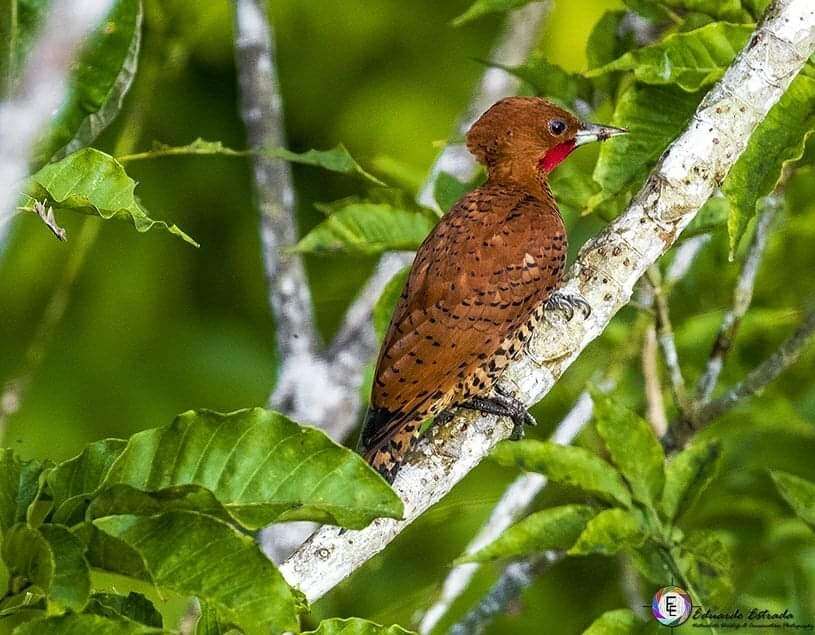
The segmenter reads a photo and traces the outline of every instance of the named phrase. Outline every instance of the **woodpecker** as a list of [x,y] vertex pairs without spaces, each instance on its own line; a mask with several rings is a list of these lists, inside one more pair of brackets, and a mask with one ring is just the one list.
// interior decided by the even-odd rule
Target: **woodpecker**
[[385,337],[378,358],[370,402],[360,438],[360,452],[391,483],[407,452],[414,446],[425,420],[449,418],[455,408],[469,408],[512,418],[515,437],[521,436],[524,424],[535,424],[524,404],[497,389],[496,382],[509,363],[518,357],[546,310],[563,310],[571,320],[577,308],[587,316],[589,308],[586,301],[557,292],[566,263],[567,239],[564,224],[548,182],[548,175],[579,146],[628,132],[619,128],[586,123],[543,98],[509,97],[494,104],[472,126],[466,135],[467,148],[487,170],[486,182],[460,199],[442,218],[418,250]]

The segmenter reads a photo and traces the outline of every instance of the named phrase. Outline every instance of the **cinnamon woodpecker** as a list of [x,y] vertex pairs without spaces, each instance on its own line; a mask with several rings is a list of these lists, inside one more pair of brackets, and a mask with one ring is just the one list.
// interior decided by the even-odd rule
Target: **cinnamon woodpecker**
[[371,398],[360,440],[360,452],[387,480],[392,481],[403,459],[417,439],[424,420],[450,416],[451,409],[465,407],[512,418],[518,437],[525,423],[535,423],[521,402],[495,390],[496,382],[509,363],[519,355],[545,310],[565,310],[570,320],[576,307],[586,312],[588,305],[583,301],[557,292],[566,262],[567,242],[564,224],[548,182],[548,175],[580,145],[626,133],[618,128],[584,123],[568,112],[541,98],[511,97],[497,102],[474,123],[467,134],[467,148],[487,170],[487,182],[460,199],[436,226],[418,250],[403,291],[395,309],[378,358]]

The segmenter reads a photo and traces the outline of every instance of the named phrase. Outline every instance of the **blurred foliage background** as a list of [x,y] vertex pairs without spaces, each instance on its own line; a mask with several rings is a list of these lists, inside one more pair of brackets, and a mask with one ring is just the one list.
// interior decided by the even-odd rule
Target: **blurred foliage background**
[[[225,411],[265,403],[275,381],[274,325],[267,304],[249,165],[243,158],[162,158],[129,165],[144,204],[155,216],[178,223],[202,244],[198,251],[162,233],[138,234],[125,224],[104,223],[71,295],[70,303],[20,408],[1,432],[4,443],[24,457],[63,459],[75,454],[88,442],[165,424],[182,410],[204,407]],[[298,151],[344,143],[366,167],[395,162],[407,183],[418,185],[469,99],[503,18],[497,14],[455,29],[449,21],[469,6],[467,0],[397,2],[393,0],[275,0],[269,5],[276,32],[289,147]],[[815,543],[777,495],[765,469],[781,469],[815,480],[815,386],[811,380],[815,355],[811,346],[797,365],[761,394],[723,418],[705,434],[719,434],[725,444],[722,472],[685,522],[686,526],[721,530],[733,552],[740,598],[789,608],[796,614],[815,616]],[[119,119],[95,145],[112,153],[119,143],[146,150],[154,140],[179,146],[200,136],[244,148],[233,63],[231,3],[147,0],[141,68]],[[410,626],[433,599],[444,576],[516,472],[486,462],[378,557],[314,607],[317,615],[353,615]],[[786,210],[774,228],[757,283],[755,298],[723,375],[725,385],[734,382],[771,353],[798,323],[800,311],[814,296],[815,183],[806,170],[789,184]],[[16,376],[44,309],[59,283],[83,225],[103,221],[63,214],[70,240],[60,244],[32,217],[19,218],[0,262],[0,383]],[[527,590],[520,605],[492,625],[493,633],[578,632],[604,611],[627,605],[619,560],[592,557],[565,559]],[[728,261],[726,234],[715,233],[689,275],[674,290],[672,308],[680,355],[691,381],[700,373],[732,291],[740,263]],[[627,307],[535,411],[542,425],[530,434],[544,439],[588,382],[626,347],[638,313]],[[308,257],[307,262],[321,333],[330,339],[346,307],[376,262],[366,257]],[[600,15],[623,4],[608,0],[558,1],[541,35],[539,49],[567,70],[586,69],[585,41]],[[302,232],[320,219],[312,204],[354,194],[356,185],[349,179],[294,165]],[[634,408],[642,405],[643,385],[636,354],[626,363],[618,393]],[[488,589],[500,569],[487,566],[441,626],[447,626]],[[603,224],[596,217],[570,218],[573,251]],[[570,500],[574,492],[548,487],[541,505]],[[582,444],[595,448],[597,440],[587,431]]]

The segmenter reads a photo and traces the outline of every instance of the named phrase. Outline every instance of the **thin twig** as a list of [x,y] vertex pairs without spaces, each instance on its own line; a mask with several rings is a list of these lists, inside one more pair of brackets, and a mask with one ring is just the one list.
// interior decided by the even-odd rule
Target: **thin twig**
[[781,198],[776,195],[771,195],[764,200],[761,212],[758,217],[754,233],[734,290],[732,306],[725,315],[713,345],[705,371],[698,382],[697,391],[697,400],[701,405],[708,401],[715,388],[726,357],[730,350],[742,320],[751,304],[755,282],[761,259],[766,248],[771,227],[781,204]]
[[[501,382],[508,392],[529,406],[542,398],[589,343],[599,336],[617,311],[628,302],[637,280],[673,244],[742,153],[755,127],[775,104],[815,49],[815,18],[809,0],[775,0],[764,21],[720,81],[703,100],[688,127],[663,155],[648,180],[625,212],[585,245],[565,281],[563,292],[585,298],[593,309],[590,318],[567,321],[561,316],[550,316],[536,329],[528,350],[506,370]],[[495,444],[511,435],[512,425],[508,420],[469,412],[458,414],[450,423],[432,428],[397,475],[393,485],[404,501],[405,519],[378,519],[363,530],[341,532],[337,527],[323,527],[280,567],[283,577],[313,602],[377,553],[430,506],[439,500],[490,452]]]
[[34,144],[64,98],[67,80],[72,64],[79,49],[85,39],[112,7],[112,0],[55,0],[52,4],[40,33],[28,59],[19,84],[8,100],[0,104],[0,244],[3,244],[19,193],[19,183],[28,175],[28,164]]
[[668,424],[662,392],[662,385],[659,374],[658,355],[658,341],[656,328],[652,323],[646,329],[643,339],[641,361],[645,390],[647,419],[658,436],[662,436],[667,429]]

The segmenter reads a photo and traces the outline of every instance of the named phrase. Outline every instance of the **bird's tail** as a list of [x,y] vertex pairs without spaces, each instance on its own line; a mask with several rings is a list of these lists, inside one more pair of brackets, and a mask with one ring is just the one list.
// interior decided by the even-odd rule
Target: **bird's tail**
[[406,455],[414,446],[418,438],[421,421],[400,413],[394,413],[382,408],[369,407],[367,411],[358,443],[357,450],[366,460],[369,464],[381,474],[386,481],[392,483]]

